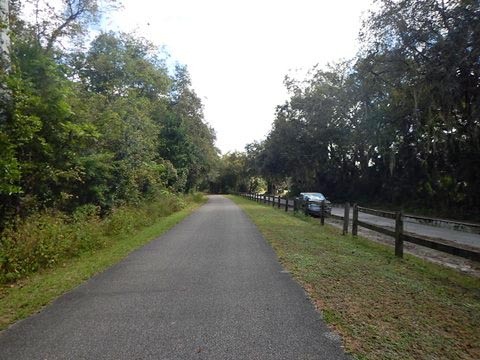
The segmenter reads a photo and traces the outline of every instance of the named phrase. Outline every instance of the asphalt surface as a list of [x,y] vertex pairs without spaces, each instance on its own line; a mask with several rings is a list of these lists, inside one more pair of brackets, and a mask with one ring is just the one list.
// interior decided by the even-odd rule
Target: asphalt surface
[[[480,235],[446,228],[431,226],[414,222],[410,222],[408,218],[404,218],[404,230],[407,232],[433,238],[438,238],[455,242],[461,244],[467,245],[480,248]],[[376,225],[393,229],[395,226],[395,220],[359,212],[359,220]],[[332,213],[336,215],[344,216],[344,208],[332,207]],[[350,209],[350,217],[352,220],[352,209]]]
[[41,312],[12,326],[0,334],[0,359],[346,359],[339,338],[327,328],[302,289],[280,265],[274,253],[251,221],[232,201],[219,196],[212,196],[208,203],[161,237],[129,255],[126,259],[59,298]]
[[[407,216],[404,220],[404,230],[407,232],[431,238],[437,238],[452,241],[457,243],[480,248],[480,234],[476,234],[467,232],[459,231],[443,227],[439,227],[423,224],[412,221],[411,222]],[[376,225],[394,229],[395,225],[394,220],[365,213],[359,212],[359,220]],[[332,207],[332,214],[340,216],[344,216],[344,208],[338,207]],[[354,210],[350,209],[350,219],[352,219],[353,211]],[[285,200],[281,200],[281,204],[284,208]],[[293,207],[288,210],[293,211]],[[292,202],[289,203],[293,206]]]

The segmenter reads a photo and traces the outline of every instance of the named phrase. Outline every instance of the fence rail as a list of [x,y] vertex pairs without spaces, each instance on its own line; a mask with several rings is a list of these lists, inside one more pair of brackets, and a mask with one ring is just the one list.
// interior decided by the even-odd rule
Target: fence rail
[[361,212],[376,216],[378,216],[386,218],[394,219],[396,218],[396,214],[395,212],[379,210],[363,207],[358,206],[358,210]]
[[[396,212],[373,209],[359,206],[354,203],[351,230],[352,236],[357,236],[359,226],[395,238],[395,255],[399,257],[403,257],[403,243],[408,242],[465,258],[476,261],[480,261],[480,248],[470,246],[443,239],[426,237],[404,231],[404,220],[409,221],[413,220],[422,223],[434,226],[442,226],[438,223],[444,223],[458,231],[480,234],[480,225],[461,222],[410,215],[405,215],[400,212]],[[239,195],[261,203],[270,204],[274,207],[282,208],[286,211],[293,208],[294,213],[308,208],[297,199],[269,195],[251,194],[243,193]],[[326,214],[324,201],[320,202],[307,202],[321,205],[320,218],[322,226],[326,216],[343,221],[343,235],[348,233],[350,217],[350,205],[348,202],[343,205],[344,209],[344,216],[332,214]],[[393,229],[359,220],[359,213],[364,213],[389,219],[396,221]]]

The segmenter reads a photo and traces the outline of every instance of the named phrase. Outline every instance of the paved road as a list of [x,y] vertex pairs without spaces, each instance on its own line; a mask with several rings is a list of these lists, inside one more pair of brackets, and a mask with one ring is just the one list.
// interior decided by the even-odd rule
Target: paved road
[[219,196],[213,196],[206,205],[161,237],[129,255],[126,259],[67,294],[61,297],[39,314],[18,323],[0,334],[0,359],[343,359],[347,357],[341,349],[339,340],[326,327],[302,290],[280,266],[274,253],[246,215],[231,201]]
[[[443,227],[437,227],[410,221],[408,218],[404,218],[404,230],[411,233],[429,237],[443,239],[471,246],[480,248],[480,234],[477,234],[454,230]],[[387,227],[394,229],[394,220],[368,214],[359,212],[359,219],[368,223],[380,226]],[[332,213],[339,216],[344,216],[344,208],[336,207],[332,207]],[[285,200],[281,200],[281,205],[285,205]],[[350,209],[350,218],[352,218],[352,209]],[[293,206],[292,202],[289,203]]]
[[[431,226],[409,221],[407,217],[404,220],[404,230],[408,232],[424,236],[443,239],[453,241],[459,243],[480,248],[480,235],[466,232],[458,231],[446,228]],[[359,220],[385,227],[395,228],[395,220],[359,212]],[[332,207],[332,213],[336,215],[344,216],[344,208]],[[350,218],[352,218],[352,210],[350,210]]]

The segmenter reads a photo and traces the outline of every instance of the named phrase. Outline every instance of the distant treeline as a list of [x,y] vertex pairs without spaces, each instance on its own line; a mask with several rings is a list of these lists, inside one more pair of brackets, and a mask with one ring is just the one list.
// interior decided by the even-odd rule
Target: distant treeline
[[[0,227],[14,218],[28,215],[47,208],[70,212],[82,205],[93,204],[105,211],[124,204],[135,204],[157,192],[186,192],[206,184],[206,177],[219,154],[214,145],[215,133],[204,120],[202,102],[191,87],[189,76],[185,67],[178,65],[174,71],[168,68],[164,60],[167,55],[142,38],[122,33],[100,33],[90,42],[84,41],[89,25],[98,18],[99,7],[96,0],[64,1],[65,9],[56,9],[44,1],[10,1],[9,36],[11,40],[10,54],[2,57],[1,79],[0,160]],[[21,6],[30,2],[36,16],[22,18]]]
[[424,207],[458,216],[479,213],[480,199],[480,2],[476,0],[404,0],[400,1],[382,0],[377,3],[378,9],[365,19],[360,35],[361,49],[354,59],[335,64],[323,69],[314,67],[304,81],[286,78],[285,82],[291,97],[285,104],[278,106],[272,129],[264,141],[248,145],[244,154],[230,154],[223,160],[232,163],[228,157],[244,165],[233,172],[226,170],[222,181],[215,186],[233,190],[258,190],[258,175],[267,180],[269,192],[285,190],[295,193],[302,191],[320,191],[337,200],[375,201]]

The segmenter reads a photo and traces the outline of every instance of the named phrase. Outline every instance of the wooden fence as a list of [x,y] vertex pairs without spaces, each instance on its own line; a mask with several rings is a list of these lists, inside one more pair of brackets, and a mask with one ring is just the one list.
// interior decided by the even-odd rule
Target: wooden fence
[[[470,246],[439,238],[433,238],[411,233],[404,232],[404,220],[442,227],[447,223],[451,225],[450,227],[458,231],[480,234],[480,225],[461,222],[410,215],[405,215],[400,212],[385,211],[363,207],[353,204],[353,210],[351,230],[353,236],[357,236],[359,226],[393,237],[395,240],[395,255],[399,257],[403,257],[403,246],[404,242],[408,242],[476,261],[480,261],[480,248]],[[348,202],[341,205],[344,209],[344,216],[325,213],[325,202],[317,202],[311,201],[302,203],[300,200],[270,195],[241,193],[239,195],[259,203],[270,204],[274,207],[283,208],[285,212],[292,208],[294,212],[307,209],[308,204],[313,203],[319,204],[321,208],[319,215],[322,226],[326,217],[330,217],[343,221],[343,236],[348,233],[350,217],[350,205]],[[359,220],[359,212],[393,220],[395,225],[393,229],[377,225],[367,222]]]

